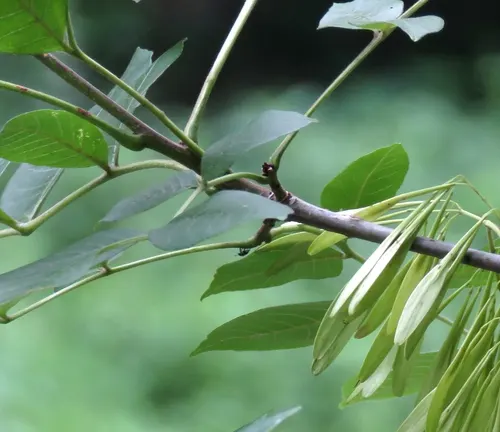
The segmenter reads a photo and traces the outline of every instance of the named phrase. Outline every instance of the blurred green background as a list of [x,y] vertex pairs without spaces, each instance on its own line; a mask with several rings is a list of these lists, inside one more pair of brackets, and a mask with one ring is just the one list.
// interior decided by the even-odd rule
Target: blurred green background
[[[198,301],[218,266],[238,257],[232,250],[180,258],[134,270],[85,286],[0,330],[0,430],[12,432],[38,431],[215,432],[231,431],[267,411],[302,404],[303,411],[280,427],[284,432],[315,431],[383,432],[395,430],[411,409],[412,398],[361,404],[339,411],[340,385],[358,370],[371,341],[351,342],[334,365],[318,378],[310,375],[311,349],[258,353],[207,353],[191,359],[189,354],[209,331],[230,319],[265,306],[332,298],[356,267],[348,264],[344,275],[334,280],[299,282],[272,289],[221,295]],[[380,147],[401,141],[409,154],[411,166],[403,191],[427,187],[464,173],[495,205],[499,205],[498,184],[500,87],[498,46],[488,36],[496,32],[486,17],[463,38],[458,21],[464,18],[453,10],[442,34],[429,36],[416,45],[398,32],[316,113],[319,123],[301,132],[284,159],[281,181],[294,193],[317,204],[323,186],[350,161]],[[362,32],[313,30],[331,3],[323,1],[308,5],[301,2],[261,2],[230,59],[201,130],[203,146],[265,109],[305,110],[370,36]],[[162,52],[184,37],[189,38],[183,55],[148,95],[183,126],[205,74],[241,2],[188,0],[168,2],[145,0],[138,5],[126,0],[72,1],[77,32],[86,50],[119,75],[137,46]],[[164,179],[165,172],[154,171],[117,179],[72,205],[30,237],[2,239],[0,269],[4,272],[46,255],[94,231],[97,222],[119,199]],[[0,78],[41,89],[88,107],[90,103],[31,58],[0,56]],[[163,206],[126,222],[129,227],[156,228],[168,221],[186,196],[180,196]],[[46,107],[41,103],[3,92],[0,97],[0,122],[22,112]],[[96,169],[66,171],[49,201],[55,201],[97,174]],[[255,171],[270,152],[270,145],[239,165]],[[435,349],[446,328],[437,323],[430,331],[424,348]],[[244,239],[256,229],[254,224],[223,236],[228,239]],[[143,245],[127,253],[121,260],[132,260],[153,251]],[[69,59],[71,64],[107,91],[111,86]],[[470,210],[483,211],[470,193],[458,196]],[[124,153],[124,161],[153,156]],[[365,253],[373,247],[356,242]],[[146,113],[138,113],[155,124]]]

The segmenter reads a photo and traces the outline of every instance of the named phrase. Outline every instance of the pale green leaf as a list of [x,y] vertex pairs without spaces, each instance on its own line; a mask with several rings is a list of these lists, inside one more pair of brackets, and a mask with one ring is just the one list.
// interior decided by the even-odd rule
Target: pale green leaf
[[226,136],[208,147],[203,156],[201,166],[202,176],[207,180],[213,179],[226,173],[237,160],[246,153],[257,147],[270,142],[280,137],[301,129],[311,124],[314,120],[299,113],[287,111],[270,110],[264,112],[258,117],[236,132]]
[[323,16],[319,24],[318,28],[334,27],[350,29],[355,29],[368,28],[369,24],[381,23],[396,19],[402,14],[404,6],[403,1],[395,0],[355,0],[347,3],[334,3],[327,13]]
[[211,332],[206,338],[194,351],[191,355],[196,355],[204,352],[228,350],[237,351],[258,351],[292,349],[304,347],[312,345],[317,330],[330,302],[320,302],[284,305],[262,309],[236,318],[224,324]]
[[400,426],[397,432],[425,432],[425,426],[429,408],[431,403],[434,396],[435,390],[433,390],[425,396],[417,405],[410,414]]
[[16,54],[39,54],[65,50],[64,45],[67,23],[66,14],[69,0],[0,0],[0,52]]
[[307,249],[315,235],[308,233],[298,233],[283,237],[257,249],[256,251],[241,259],[224,265],[218,269],[207,291],[203,294],[202,299],[212,295],[224,292],[246,290],[278,286],[300,279],[320,279],[336,277],[341,273],[343,264],[341,259],[342,254],[332,249],[324,251],[312,257],[307,254]]
[[426,35],[438,32],[442,30],[444,26],[444,21],[442,18],[435,16],[425,16],[421,17],[413,17],[401,19],[397,19],[389,22],[398,27],[410,36],[411,39],[416,42]]
[[413,41],[417,41],[427,34],[438,32],[444,27],[444,22],[441,18],[434,16],[428,16],[412,18],[400,18],[403,11],[404,5],[403,1],[397,0],[356,0],[346,3],[335,3],[323,17],[320,22],[318,28],[334,27],[347,29],[378,30],[385,31],[396,26],[408,34]]
[[4,127],[0,134],[0,156],[14,162],[27,163],[38,166],[47,166],[59,168],[77,168],[97,165],[103,168],[107,167],[107,144],[99,129],[76,115],[61,110],[40,110],[22,114],[10,120]]
[[270,432],[273,430],[284,421],[297,413],[302,409],[298,406],[293,408],[273,414],[267,414],[263,416],[251,423],[238,429],[238,430],[234,432]]
[[[358,382],[358,377],[354,376],[346,382],[342,388],[342,400],[340,404],[341,408],[356,403],[371,400],[392,398],[395,397],[392,389],[393,373],[390,373],[384,382],[370,397],[364,398],[359,394],[348,401],[348,399],[352,394]],[[427,376],[437,354],[436,352],[426,352],[418,355],[408,379],[403,395],[407,395],[416,393],[420,387],[423,379]]]
[[132,196],[126,198],[118,202],[106,215],[100,222],[114,222],[119,221],[146,211],[156,207],[182,192],[197,185],[197,178],[195,173],[189,170],[177,173],[169,177],[164,183],[153,186]]
[[157,247],[163,250],[169,251],[187,248],[191,247],[205,240],[223,233],[243,223],[268,218],[284,220],[293,211],[289,207],[279,203],[251,193],[242,191],[220,191],[204,202],[183,212],[164,227],[153,230],[149,233],[149,239]]
[[21,222],[28,222],[35,216],[40,209],[48,195],[50,193],[62,174],[63,170],[59,168],[54,168],[39,166],[35,166],[28,164],[22,164],[17,169],[13,175],[9,180],[3,192],[0,197],[0,208],[13,218]]

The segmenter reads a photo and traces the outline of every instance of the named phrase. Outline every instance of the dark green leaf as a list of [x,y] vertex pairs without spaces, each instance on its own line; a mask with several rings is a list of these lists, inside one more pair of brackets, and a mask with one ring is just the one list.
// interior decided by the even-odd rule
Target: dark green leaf
[[307,233],[290,234],[261,247],[246,257],[224,265],[218,269],[208,290],[203,294],[202,299],[215,294],[232,291],[239,291],[278,286],[300,279],[324,279],[338,276],[342,270],[342,255],[334,249],[326,249],[313,256],[307,255],[307,249],[315,237],[313,234]]
[[197,185],[197,181],[196,174],[192,171],[184,171],[175,174],[162,184],[154,186],[141,192],[138,194],[124,199],[116,204],[100,222],[115,222],[132,216],[154,208],[183,191]]
[[210,180],[222,175],[244,154],[257,147],[270,142],[280,137],[296,131],[305,127],[315,121],[299,113],[287,111],[270,110],[264,112],[257,118],[250,122],[240,130],[223,138],[210,146],[205,152],[202,159],[202,175],[205,179]]
[[289,207],[257,195],[242,191],[221,191],[212,196],[206,201],[195,207],[189,209],[174,219],[163,228],[152,230],[149,234],[149,239],[156,247],[168,251],[189,248],[207,239],[223,233],[241,224],[249,221],[270,218],[284,220],[292,211]]
[[251,423],[239,429],[234,432],[270,432],[288,418],[294,415],[302,409],[298,406],[293,408],[273,414],[267,414],[263,416]]
[[334,27],[347,29],[386,30],[396,26],[408,34],[413,41],[417,41],[427,34],[434,33],[440,31],[444,25],[444,21],[440,18],[436,16],[429,16],[413,18],[399,18],[403,11],[404,6],[403,1],[397,0],[356,0],[346,3],[334,3],[333,5],[321,20],[318,28]]
[[50,192],[62,174],[63,170],[58,168],[39,167],[28,164],[22,164],[18,168],[8,182],[0,198],[0,208],[15,219],[22,222],[26,222],[32,219],[37,213]]
[[63,50],[67,24],[66,15],[69,0],[0,0],[0,52],[19,54],[39,54]]
[[[144,96],[150,88],[156,81],[177,59],[181,54],[183,50],[185,40],[182,40],[163,54],[153,64],[152,59],[153,52],[143,49],[137,48],[132,57],[129,64],[121,78],[127,84]],[[128,112],[134,112],[140,103],[118,86],[115,86],[107,96],[124,108]],[[118,126],[123,127],[119,120],[109,114],[99,106],[95,106],[89,111],[113,126]],[[110,152],[111,160],[114,160],[117,150],[118,143],[114,140],[110,139]]]
[[399,143],[388,147],[381,148],[360,158],[353,162],[326,185],[321,195],[321,205],[326,208],[335,211],[365,207],[389,198],[395,195],[403,182],[409,167],[408,157],[403,147]]
[[57,110],[39,110],[20,115],[10,120],[4,127],[0,135],[0,156],[11,161],[26,163],[39,166],[47,166],[59,168],[77,168],[97,165],[103,167],[107,167],[107,144],[100,130],[83,119],[68,112]]
[[319,325],[331,302],[325,301],[320,302],[284,305],[262,309],[236,318],[224,324],[211,332],[201,344],[193,351],[192,355],[196,355],[204,352],[229,350],[236,351],[258,351],[292,349],[304,347],[312,345]]
[[0,303],[5,303],[36,290],[51,288],[58,288],[72,283],[87,275],[90,270],[104,261],[108,261],[128,247],[138,242],[142,238],[137,231],[128,229],[116,229],[98,232],[52,255],[11,271],[0,275]]
[[[419,389],[430,370],[438,352],[428,352],[420,354],[418,358],[414,360],[413,368],[408,377],[403,395],[408,395],[418,392]],[[391,372],[385,381],[374,394],[367,398],[363,398],[360,394],[348,401],[349,396],[351,395],[357,384],[358,378],[356,376],[348,380],[342,387],[342,400],[340,404],[340,408],[359,402],[368,400],[394,398],[394,396],[392,387],[393,373]]]

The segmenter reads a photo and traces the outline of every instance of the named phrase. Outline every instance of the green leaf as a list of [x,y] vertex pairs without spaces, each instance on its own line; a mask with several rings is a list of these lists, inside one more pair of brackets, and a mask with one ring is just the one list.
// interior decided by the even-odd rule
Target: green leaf
[[229,350],[236,351],[257,351],[278,350],[300,348],[312,345],[317,330],[322,319],[330,304],[328,301],[310,303],[294,304],[266,308],[235,318],[212,331],[206,338],[193,352],[193,356],[204,352]]
[[0,156],[11,161],[26,163],[39,166],[47,166],[59,168],[77,168],[97,165],[106,168],[107,164],[107,144],[99,129],[76,115],[61,110],[40,110],[26,113],[11,119],[4,127],[0,135]]
[[43,167],[39,167],[28,164],[22,164],[17,169],[8,182],[0,198],[0,208],[16,220],[23,222],[28,222],[36,215],[40,208],[62,174],[63,170],[58,168]]
[[195,173],[189,170],[177,173],[171,176],[162,184],[153,186],[133,196],[125,198],[117,203],[106,215],[100,222],[114,222],[119,221],[146,211],[156,207],[185,190],[197,185],[197,178]]
[[248,192],[240,191],[221,191],[212,196],[207,200],[195,207],[189,209],[176,217],[164,227],[153,230],[149,233],[149,239],[157,247],[166,251],[172,251],[191,247],[205,240],[223,233],[243,223],[254,220],[270,218],[283,220],[292,212],[290,208],[282,204]]
[[386,31],[396,26],[408,34],[413,41],[417,41],[427,34],[438,32],[444,27],[444,21],[440,18],[436,16],[429,16],[413,18],[399,18],[403,11],[404,5],[403,1],[397,0],[356,0],[346,3],[335,3],[323,17],[319,24],[318,29],[333,27],[349,29],[379,30]]
[[273,414],[267,414],[263,416],[251,423],[239,429],[234,432],[270,432],[288,418],[294,415],[300,411],[302,407],[298,406],[293,408]]
[[[127,84],[144,96],[150,88],[156,81],[179,57],[182,53],[186,38],[168,50],[153,62],[152,59],[153,52],[141,48],[137,48],[132,57],[129,64],[121,78]],[[140,103],[118,86],[115,86],[107,96],[124,108],[128,112],[134,112]],[[114,126],[124,127],[116,118],[112,116],[100,107],[96,105],[89,111],[93,114]],[[111,160],[114,160],[117,154],[118,143],[114,140],[110,139],[110,152]]]
[[117,229],[98,232],[52,255],[16,269],[0,275],[0,303],[5,303],[37,290],[63,287],[76,281],[88,274],[90,270],[104,261],[108,261],[143,238],[137,231],[128,229]]
[[402,184],[409,167],[408,157],[403,147],[399,143],[388,147],[381,148],[358,159],[351,164],[326,185],[321,195],[321,205],[329,210],[336,211],[369,206],[383,200],[394,196]]
[[[349,400],[348,400],[357,385],[358,378],[356,375],[346,382],[342,388],[342,400],[340,404],[340,408],[360,402],[369,400],[384,399],[395,397],[393,393],[393,374],[392,371],[382,385],[370,396],[364,399],[361,394]],[[424,379],[427,375],[435,359],[437,352],[428,352],[421,354],[415,359],[412,370],[408,376],[403,395],[407,395],[417,393]]]
[[0,5],[0,52],[16,54],[40,54],[64,50],[64,44],[67,25],[66,14],[69,0],[1,0]]
[[[347,311],[341,311],[334,317],[335,321],[328,323],[330,326],[330,330],[327,335],[330,339],[327,344],[323,344],[325,337],[317,334],[314,342],[313,353],[314,358],[311,370],[314,375],[318,375],[331,365],[341,352],[358,329],[366,314],[365,312],[356,317],[347,315]],[[320,325],[323,326],[324,319]]]
[[397,432],[425,432],[425,425],[428,412],[431,403],[434,396],[435,390],[433,390],[425,396],[416,406],[409,415],[404,421],[398,429]]
[[212,295],[224,292],[248,290],[284,285],[295,280],[306,279],[320,279],[336,277],[341,273],[343,264],[341,259],[342,255],[337,251],[332,249],[326,250],[314,256],[307,255],[307,249],[315,236],[309,233],[296,233],[278,239],[257,249],[256,251],[241,259],[224,265],[218,269],[207,291],[203,294],[202,299]]
[[280,137],[303,128],[316,121],[299,113],[287,111],[270,110],[264,112],[258,117],[250,122],[240,130],[225,137],[211,145],[205,152],[202,159],[201,170],[203,178],[207,180],[213,179],[226,173],[237,160],[244,154],[257,147],[270,142]]

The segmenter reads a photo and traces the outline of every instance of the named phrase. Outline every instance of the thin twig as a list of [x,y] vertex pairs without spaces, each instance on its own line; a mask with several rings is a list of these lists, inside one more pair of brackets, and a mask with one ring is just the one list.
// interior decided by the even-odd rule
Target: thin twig
[[190,117],[185,128],[185,132],[191,139],[197,140],[199,124],[209,99],[218,77],[237,39],[254,8],[259,0],[246,0],[228,35],[217,56],[211,69],[206,78]]

